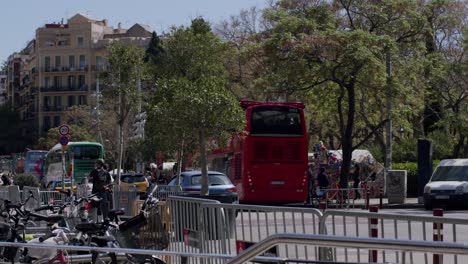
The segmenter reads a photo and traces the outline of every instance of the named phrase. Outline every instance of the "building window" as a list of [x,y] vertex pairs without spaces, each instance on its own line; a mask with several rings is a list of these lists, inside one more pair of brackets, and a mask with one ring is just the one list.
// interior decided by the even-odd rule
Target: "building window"
[[55,56],[55,68],[57,71],[60,70],[61,64],[61,56]]
[[81,47],[82,46],[84,45],[84,38],[82,37],[77,37],[77,45]]
[[80,69],[84,69],[86,66],[86,59],[85,55],[80,55],[79,58],[79,63]]
[[51,117],[48,116],[44,117],[44,122],[43,129],[44,131],[48,131],[50,128],[51,127],[50,118]]
[[48,96],[44,96],[43,99],[44,111],[49,111],[50,105],[50,97]]
[[50,57],[48,56],[46,56],[44,60],[44,71],[48,72],[49,70],[50,72]]
[[69,64],[70,70],[74,70],[75,64],[75,57],[74,55],[70,55],[69,58]]
[[101,56],[96,56],[96,69],[99,71],[103,70],[103,61]]
[[71,95],[72,96],[68,96],[68,107],[73,107],[71,106],[75,105],[75,96]]
[[54,127],[56,127],[60,126],[60,116],[54,116]]
[[85,76],[83,75],[79,75],[78,78],[78,87],[80,90],[84,90],[86,89]]
[[62,87],[62,80],[61,76],[54,76],[54,88],[59,89]]
[[45,77],[44,80],[44,86],[45,88],[49,88],[51,84],[50,79],[50,77]]
[[80,95],[78,99],[78,104],[81,105],[86,105],[86,96],[84,95]]
[[77,88],[76,83],[76,76],[71,76],[73,75],[69,76],[68,77],[68,88],[73,90]]

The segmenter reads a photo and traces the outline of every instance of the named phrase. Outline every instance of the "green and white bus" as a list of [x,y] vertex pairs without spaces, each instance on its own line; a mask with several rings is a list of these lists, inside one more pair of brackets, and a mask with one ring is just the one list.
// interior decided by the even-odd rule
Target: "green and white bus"
[[[94,142],[68,142],[68,148],[65,152],[65,166],[67,178],[66,179],[80,184],[84,178],[92,171],[97,160],[104,157],[104,148],[100,143]],[[44,169],[44,179],[43,184],[47,184],[51,181],[61,181],[63,176],[62,157],[62,148],[61,144],[58,144],[49,150],[45,158]]]

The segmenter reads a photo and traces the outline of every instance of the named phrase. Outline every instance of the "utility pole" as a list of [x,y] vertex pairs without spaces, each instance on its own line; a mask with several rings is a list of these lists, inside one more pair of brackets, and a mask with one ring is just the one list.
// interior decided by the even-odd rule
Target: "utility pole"
[[100,100],[102,96],[101,92],[100,91],[100,87],[99,78],[97,78],[96,81],[96,108],[97,122],[98,136],[98,140],[103,146],[104,144],[102,136],[102,132],[100,126]]
[[391,55],[390,51],[386,51],[386,73],[387,77],[386,82],[386,102],[387,118],[388,120],[386,124],[386,135],[385,158],[385,174],[387,175],[388,171],[392,169],[392,117],[391,110],[392,112],[391,93],[391,77],[392,79],[391,73],[392,69],[391,68]]

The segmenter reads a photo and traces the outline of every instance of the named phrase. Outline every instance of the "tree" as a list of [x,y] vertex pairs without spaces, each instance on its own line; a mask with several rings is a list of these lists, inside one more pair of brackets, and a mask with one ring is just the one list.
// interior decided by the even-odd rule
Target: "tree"
[[241,10],[239,14],[223,21],[216,25],[214,32],[229,43],[232,48],[232,51],[225,61],[225,67],[228,71],[229,77],[228,89],[240,99],[245,98],[256,100],[265,100],[272,99],[266,85],[267,83],[263,81],[261,77],[267,75],[268,69],[263,61],[264,54],[258,46],[258,39],[259,33],[267,29],[268,26],[262,16],[262,10],[254,7],[249,9]]
[[425,42],[427,51],[426,55],[427,61],[426,74],[428,95],[426,110],[430,115],[425,116],[425,132],[434,131],[436,135],[438,130],[442,130],[446,136],[442,144],[446,147],[452,145],[451,154],[453,158],[468,156],[468,138],[466,120],[468,113],[468,94],[465,87],[468,81],[466,68],[467,64],[466,55],[466,25],[467,17],[466,6],[463,1],[449,0],[434,0],[427,3],[423,10],[428,24]]
[[[393,95],[402,96],[395,88],[401,85],[398,78],[386,79],[385,57],[388,52],[399,55],[391,57],[398,64],[406,60],[414,63],[413,54],[419,55],[417,41],[424,25],[414,2],[396,0],[376,3],[371,1],[342,0],[331,3],[323,1],[289,1],[285,0],[265,11],[265,16],[272,28],[262,33],[262,43],[264,58],[270,70],[267,76],[268,83],[286,100],[301,91],[314,96],[317,104],[314,108],[323,115],[323,109],[333,110],[326,116],[330,121],[330,116],[335,119],[335,127],[343,154],[343,161],[340,179],[340,187],[346,187],[351,160],[352,151],[361,146],[378,133],[386,122],[388,114],[382,106],[382,100],[386,95],[386,88],[391,84]],[[413,44],[416,48],[410,49]]]
[[[59,143],[59,139],[60,137],[58,127],[54,127],[49,129],[46,135],[38,139],[38,140],[35,146],[36,149],[45,149],[47,150]],[[73,124],[69,124],[70,130],[70,137],[71,141],[95,141],[96,136],[95,133],[90,132],[88,128],[78,125]]]
[[164,59],[164,74],[158,83],[160,94],[154,97],[151,107],[151,113],[148,119],[149,127],[157,123],[162,123],[154,120],[165,120],[165,125],[157,128],[162,133],[173,133],[171,143],[166,144],[177,146],[182,139],[183,145],[190,145],[189,140],[196,140],[200,157],[202,176],[202,184],[201,195],[208,195],[207,153],[208,141],[216,139],[230,131],[242,129],[243,121],[242,110],[236,98],[226,88],[226,75],[222,59],[228,50],[228,46],[222,43],[220,39],[211,32],[210,25],[201,18],[193,19],[191,28],[173,28],[171,34],[164,44],[166,53]]
[[104,76],[106,88],[103,93],[109,104],[113,106],[118,127],[118,150],[117,166],[118,172],[118,182],[120,179],[120,171],[122,167],[123,157],[125,150],[124,140],[125,128],[128,122],[129,114],[137,108],[141,95],[137,86],[138,80],[144,80],[146,76],[144,64],[144,50],[138,47],[126,45],[117,41],[109,44],[107,51],[107,59],[109,63],[109,69]]

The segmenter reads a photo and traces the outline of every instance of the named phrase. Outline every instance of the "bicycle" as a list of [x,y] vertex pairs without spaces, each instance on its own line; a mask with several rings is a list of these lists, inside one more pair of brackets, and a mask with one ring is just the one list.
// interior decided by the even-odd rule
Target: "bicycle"
[[[119,245],[128,248],[142,248],[141,241],[135,238],[141,236],[144,232],[143,228],[148,224],[149,214],[151,210],[156,209],[157,202],[160,201],[153,196],[157,189],[157,184],[148,194],[143,203],[139,214],[120,224],[118,216],[113,217],[112,220],[118,223],[118,228],[114,228],[111,232],[116,239]],[[167,234],[161,221],[161,217],[157,215],[156,217],[152,216],[150,220],[157,221],[159,231],[153,248],[161,250],[167,248],[169,241]],[[126,254],[128,260],[133,263],[166,264],[163,260],[155,256],[139,255]]]

